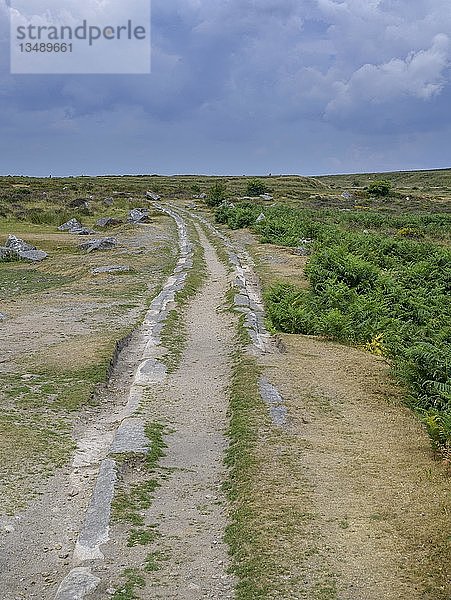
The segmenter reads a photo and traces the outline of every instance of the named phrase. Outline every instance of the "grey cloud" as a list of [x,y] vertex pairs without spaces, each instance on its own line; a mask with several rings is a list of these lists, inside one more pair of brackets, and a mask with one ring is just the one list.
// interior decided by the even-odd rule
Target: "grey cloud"
[[[4,69],[0,77],[0,127],[4,136],[21,135],[40,142],[59,161],[67,154],[57,152],[63,143],[73,163],[77,148],[95,145],[97,152],[78,158],[86,172],[86,160],[100,162],[98,145],[104,143],[103,165],[121,165],[113,149],[125,139],[132,157],[123,167],[128,169],[133,160],[151,170],[176,170],[177,163],[196,170],[220,170],[220,164],[239,173],[259,167],[263,170],[317,170],[347,170],[373,162],[382,167],[386,156],[394,162],[396,148],[403,153],[403,160],[421,161],[410,144],[421,145],[421,138],[431,144],[430,132],[448,128],[447,111],[451,98],[448,32],[451,28],[448,0],[396,0],[343,0],[259,0],[153,0],[153,73],[149,76],[90,76],[12,77]],[[146,163],[146,155],[154,158],[154,169]],[[435,155],[423,147],[425,159]],[[384,154],[384,145],[389,145],[393,152]]]
[[446,82],[444,73],[449,65],[449,57],[450,45],[448,36],[444,34],[435,35],[430,48],[411,53],[404,59],[394,58],[387,62],[379,65],[365,64],[356,71],[347,82],[336,82],[337,96],[328,103],[326,110],[326,114],[331,117],[335,113],[354,111],[360,104],[368,102],[379,105],[398,97],[411,96],[427,100],[441,92]]

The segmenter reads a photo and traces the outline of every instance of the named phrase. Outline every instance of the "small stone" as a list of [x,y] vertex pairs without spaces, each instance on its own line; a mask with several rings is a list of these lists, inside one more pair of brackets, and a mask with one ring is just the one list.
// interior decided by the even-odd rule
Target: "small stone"
[[89,207],[87,199],[79,198],[70,202],[69,207],[72,208],[77,208],[88,209]]
[[87,251],[89,253],[93,251],[100,250],[105,250],[113,248],[117,245],[117,239],[110,237],[105,238],[92,239],[84,243],[79,245],[79,249]]
[[131,270],[129,266],[125,265],[113,265],[109,266],[101,267],[96,268],[91,271],[92,274],[113,273],[129,272]]
[[148,191],[146,193],[146,197],[149,199],[156,201],[160,200],[161,198],[162,197],[154,192]]
[[82,225],[77,219],[73,218],[59,226],[58,229],[60,231],[71,231],[75,229],[81,229]]
[[188,588],[192,590],[200,590],[200,586],[196,584],[192,583],[190,583],[189,585],[188,583]]
[[62,231],[66,231],[72,234],[79,235],[90,235],[96,232],[91,229],[84,227],[77,219],[73,218],[65,223],[58,227],[58,230]]
[[28,251],[35,250],[35,247],[25,242],[21,239],[13,235],[9,235],[5,247],[9,248],[17,252]]
[[147,222],[149,219],[149,210],[142,208],[134,208],[136,209],[132,209],[129,213],[128,221],[135,224],[140,223]]
[[103,217],[96,222],[96,226],[102,228],[106,228],[116,226],[122,224],[122,221],[118,219],[111,217]]

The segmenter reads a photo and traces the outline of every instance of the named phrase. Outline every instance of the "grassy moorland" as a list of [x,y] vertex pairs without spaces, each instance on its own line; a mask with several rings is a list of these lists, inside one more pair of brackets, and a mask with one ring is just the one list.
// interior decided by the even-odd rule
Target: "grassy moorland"
[[[0,244],[11,232],[49,252],[50,258],[39,265],[0,263],[0,311],[9,317],[0,326],[5,333],[1,401],[4,412],[2,428],[17,437],[11,447],[0,449],[3,465],[33,430],[38,438],[34,448],[45,447],[47,439],[66,440],[61,448],[51,445],[56,454],[42,457],[45,464],[60,464],[69,451],[69,436],[61,438],[61,429],[68,430],[67,412],[89,403],[94,387],[105,379],[114,343],[134,326],[150,282],[154,290],[173,261],[174,233],[170,220],[153,213],[154,251],[141,253],[139,246],[124,258],[122,245],[114,252],[84,257],[77,249],[78,238],[58,232],[55,227],[73,216],[92,228],[99,217],[108,216],[125,219],[128,209],[146,204],[144,194],[149,189],[166,199],[204,206],[192,197],[210,193],[215,184],[224,183],[224,195],[236,205],[218,210],[218,220],[234,228],[251,227],[264,241],[295,248],[303,238],[312,238],[312,254],[307,269],[310,289],[300,289],[295,279],[265,290],[268,314],[274,328],[286,332],[313,333],[358,346],[388,358],[409,392],[409,401],[427,425],[435,445],[449,448],[451,432],[450,401],[450,292],[451,170],[440,171],[316,177],[284,176],[264,177],[260,180],[275,200],[239,200],[249,194],[250,177],[160,176],[86,177],[55,179],[0,177]],[[125,262],[132,268],[127,275],[93,278],[92,267]],[[366,188],[382,177],[392,185],[389,197],[373,197]],[[104,234],[118,236],[121,244],[129,244],[136,234],[128,224]],[[16,340],[25,326],[34,331],[28,344]],[[55,430],[48,427],[47,412],[55,412]],[[75,321],[64,331],[68,313],[73,315]],[[54,323],[45,321],[44,312],[56,315]],[[26,413],[28,421],[18,425],[17,415]],[[112,317],[121,325],[112,333],[110,324]],[[35,469],[37,452],[30,459],[30,472]],[[256,218],[263,211],[266,219],[257,225]]]
[[[88,254],[77,248],[84,238],[57,231],[57,226],[74,216],[85,225],[94,228],[97,218],[110,215],[125,220],[130,208],[143,205],[142,194],[113,194],[115,187],[106,188],[92,180],[87,190],[81,184],[53,180],[0,178],[0,246],[5,242],[8,234],[14,234],[48,253],[48,259],[36,264],[19,261],[0,262],[0,311],[4,316],[0,321],[0,497],[0,514],[13,513],[25,505],[36,490],[36,480],[66,463],[73,449],[72,428],[79,415],[99,404],[117,343],[131,332],[140,321],[149,302],[173,267],[176,250],[176,232],[172,219],[151,210],[149,224],[137,227],[127,223],[99,232],[98,236],[114,236],[118,242],[117,248]],[[122,273],[93,274],[94,268],[126,264],[129,270]],[[90,204],[76,208],[78,198],[87,199]],[[104,204],[105,197],[113,197],[113,205]]]

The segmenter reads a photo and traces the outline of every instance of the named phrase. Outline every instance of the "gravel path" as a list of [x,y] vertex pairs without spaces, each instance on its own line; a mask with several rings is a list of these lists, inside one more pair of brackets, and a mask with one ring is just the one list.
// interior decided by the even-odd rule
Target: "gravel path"
[[148,577],[145,597],[192,599],[210,598],[223,599],[232,598],[232,578],[226,574],[228,560],[226,548],[222,541],[226,520],[221,484],[225,473],[223,461],[227,443],[225,432],[227,425],[227,386],[230,374],[228,355],[231,348],[232,330],[229,316],[220,310],[227,288],[227,273],[205,236],[201,233],[201,242],[204,247],[209,279],[187,309],[186,319],[188,340],[187,349],[178,370],[167,378],[166,382],[153,389],[152,412],[156,420],[166,424],[172,433],[166,438],[167,448],[161,466],[170,470],[171,474],[157,491],[148,515],[149,520],[158,524],[161,537],[156,548],[167,557],[156,574]]

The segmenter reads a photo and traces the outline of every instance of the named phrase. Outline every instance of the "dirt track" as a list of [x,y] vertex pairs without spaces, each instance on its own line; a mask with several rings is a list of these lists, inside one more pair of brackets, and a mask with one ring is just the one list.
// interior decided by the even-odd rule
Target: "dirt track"
[[[121,357],[103,403],[80,421],[75,432],[78,443],[77,464],[63,468],[44,486],[44,493],[17,519],[5,519],[2,543],[3,600],[28,599],[53,600],[60,583],[71,572],[83,580],[78,592],[59,593],[59,600],[82,598],[97,600],[113,597],[124,586],[123,569],[135,569],[145,581],[144,589],[137,583],[130,598],[219,599],[234,598],[234,578],[228,574],[229,560],[223,536],[229,518],[221,486],[227,474],[223,462],[228,443],[226,436],[234,318],[224,310],[226,293],[232,279],[203,232],[199,232],[207,267],[207,280],[189,305],[185,315],[187,346],[176,372],[138,381],[142,393],[132,411],[124,413],[148,339],[138,331]],[[284,404],[284,421],[278,424],[268,418],[258,436],[259,470],[251,484],[249,501],[260,516],[269,568],[272,563],[277,581],[265,597],[316,600],[446,600],[445,577],[437,576],[442,534],[449,524],[448,502],[449,484],[440,466],[433,462],[426,436],[405,408],[399,405],[397,391],[389,384],[385,365],[359,351],[300,336],[286,336],[287,354],[252,352],[261,367],[281,393]],[[110,521],[109,541],[100,545],[103,558],[82,558],[74,551],[97,480],[100,462],[106,458],[119,422],[130,415],[143,424],[152,422],[163,426],[165,450],[152,476],[158,480],[150,505],[141,510],[145,526],[156,534],[145,545],[127,546],[130,524]],[[117,457],[119,483],[130,488],[144,480],[143,450],[132,461],[125,447],[123,468]],[[283,253],[274,249],[278,262],[267,261],[274,271],[285,266]],[[158,563],[154,569],[141,569],[150,552]],[[259,412],[270,417],[268,406],[262,400]],[[283,275],[294,269],[291,257]]]

